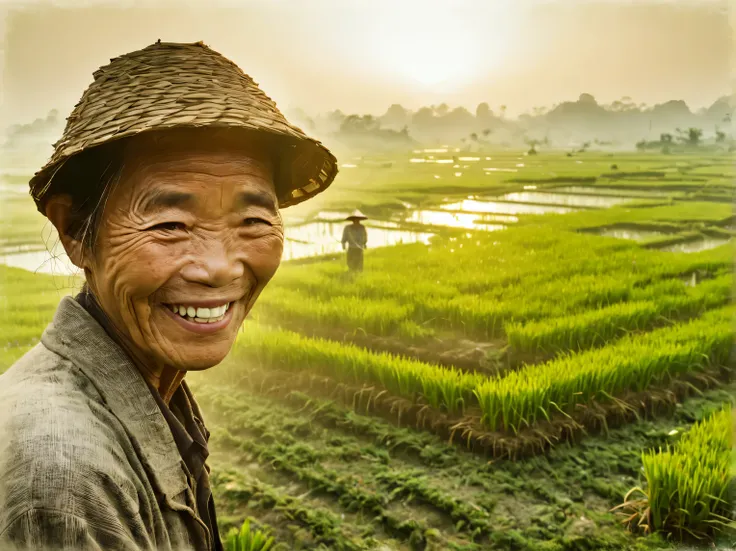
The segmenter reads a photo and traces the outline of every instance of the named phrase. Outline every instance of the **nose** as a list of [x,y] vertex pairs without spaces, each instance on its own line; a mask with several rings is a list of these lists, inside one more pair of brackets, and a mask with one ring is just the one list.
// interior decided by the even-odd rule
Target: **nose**
[[201,244],[196,253],[195,260],[183,268],[182,273],[183,278],[190,282],[203,284],[212,287],[223,287],[244,275],[245,267],[242,260],[236,258],[221,241],[213,239]]

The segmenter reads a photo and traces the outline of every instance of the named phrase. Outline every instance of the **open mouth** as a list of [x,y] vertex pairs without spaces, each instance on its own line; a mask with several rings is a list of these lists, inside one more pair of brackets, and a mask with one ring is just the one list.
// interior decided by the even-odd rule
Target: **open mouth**
[[207,308],[190,306],[191,305],[164,304],[171,312],[190,322],[201,324],[208,324],[215,323],[224,319],[226,313],[234,303],[226,303],[221,305]]

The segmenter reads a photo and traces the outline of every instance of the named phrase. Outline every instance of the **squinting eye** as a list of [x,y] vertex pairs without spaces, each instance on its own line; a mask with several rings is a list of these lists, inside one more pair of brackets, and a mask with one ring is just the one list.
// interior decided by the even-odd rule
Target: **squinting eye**
[[149,230],[170,231],[182,231],[186,230],[186,226],[184,223],[176,222],[169,222],[165,223],[158,224],[149,228]]
[[269,226],[273,225],[272,224],[266,220],[258,218],[246,218],[243,223],[244,226],[251,226],[259,224],[265,224]]

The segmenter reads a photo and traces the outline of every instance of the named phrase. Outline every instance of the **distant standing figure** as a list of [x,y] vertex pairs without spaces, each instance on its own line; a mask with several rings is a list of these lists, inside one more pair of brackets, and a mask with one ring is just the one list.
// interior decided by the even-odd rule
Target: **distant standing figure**
[[350,271],[363,271],[363,253],[367,244],[367,232],[365,227],[361,225],[361,221],[368,218],[357,209],[345,219],[353,223],[346,226],[343,231],[342,242],[343,249],[347,248],[347,263]]

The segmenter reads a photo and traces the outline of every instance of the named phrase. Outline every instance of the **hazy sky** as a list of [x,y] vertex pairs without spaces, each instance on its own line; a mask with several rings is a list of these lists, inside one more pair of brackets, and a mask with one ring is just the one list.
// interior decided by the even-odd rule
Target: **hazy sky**
[[3,7],[2,120],[6,123],[25,122],[58,107],[66,117],[92,78],[92,72],[115,56],[157,41],[204,42],[241,65],[283,109],[297,105],[312,113],[338,108],[346,112],[381,113],[393,102],[412,108],[444,102],[473,108],[483,100],[494,109],[505,103],[510,114],[576,97],[586,91],[605,103],[626,95],[649,105],[671,99],[685,99],[693,108],[708,105],[718,97],[732,92],[732,34],[727,14],[727,0],[605,0],[594,2],[579,0],[297,0],[186,1],[66,0],[17,2],[0,0]]

